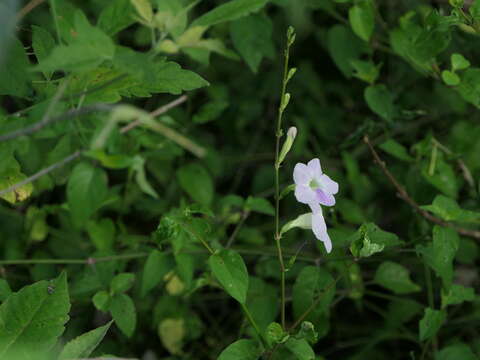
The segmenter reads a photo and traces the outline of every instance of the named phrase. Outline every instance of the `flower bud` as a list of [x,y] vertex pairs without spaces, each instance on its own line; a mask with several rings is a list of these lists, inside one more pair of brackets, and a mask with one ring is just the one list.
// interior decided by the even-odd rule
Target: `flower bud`
[[287,137],[283,145],[278,159],[278,163],[275,165],[279,168],[281,164],[290,150],[293,144],[295,138],[297,134],[297,128],[295,127],[290,127],[287,132]]

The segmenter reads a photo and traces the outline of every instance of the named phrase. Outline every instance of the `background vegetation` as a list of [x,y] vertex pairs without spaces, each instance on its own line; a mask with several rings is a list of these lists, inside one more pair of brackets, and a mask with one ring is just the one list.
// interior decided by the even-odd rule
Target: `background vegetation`
[[[480,172],[480,75],[479,60],[480,1],[372,0],[87,0],[1,1],[0,10],[0,359],[57,359],[100,358],[253,360],[258,359],[401,359],[474,360],[480,356],[478,278],[480,205],[478,176]],[[324,171],[341,186],[334,207],[323,209],[334,250],[328,254],[310,230],[292,229],[279,240],[283,254],[281,267],[274,236],[277,217],[281,226],[305,212],[291,191],[293,166],[319,157]],[[292,148],[279,170],[282,199],[278,213],[275,205],[275,147],[278,110],[283,111],[283,131],[294,125],[298,131]],[[281,91],[287,42],[290,47],[290,67],[297,70],[288,83],[289,102]],[[281,284],[283,275],[287,284],[284,298]],[[284,322],[282,318],[282,299],[286,302]]]

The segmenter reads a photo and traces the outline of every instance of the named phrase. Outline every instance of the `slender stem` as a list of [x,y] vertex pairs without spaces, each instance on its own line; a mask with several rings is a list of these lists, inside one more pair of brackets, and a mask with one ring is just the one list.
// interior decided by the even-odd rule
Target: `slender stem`
[[55,1],[57,0],[50,0],[50,7],[52,14],[52,15],[54,22],[56,33],[58,44],[61,45],[61,38],[59,28],[57,14],[56,9],[56,5]]
[[267,347],[267,343],[263,336],[263,335],[258,325],[254,319],[250,312],[245,304],[241,304],[243,310],[248,320],[255,330],[258,335],[260,339],[260,340],[264,346],[265,347]]
[[136,253],[132,254],[115,255],[103,257],[94,258],[90,257],[85,259],[28,259],[6,260],[0,260],[0,265],[22,265],[45,264],[65,264],[63,265],[72,264],[96,264],[96,263],[113,261],[122,260],[128,260],[138,258],[143,258],[148,256],[148,253]]
[[[424,263],[425,280],[426,282],[427,289],[428,303],[430,308],[433,309],[435,308],[434,299],[434,291],[431,277],[431,273],[430,269],[426,263]],[[435,335],[431,340],[432,349],[434,354],[436,353],[438,348],[438,343],[437,338]]]
[[287,78],[288,73],[289,53],[290,40],[288,38],[287,43],[287,47],[285,51],[285,56],[283,74],[280,102],[278,113],[276,131],[275,160],[275,232],[274,237],[277,249],[278,257],[280,265],[281,277],[281,323],[283,328],[285,329],[285,309],[286,305],[285,274],[286,271],[281,246],[281,239],[279,223],[280,221],[280,213],[279,209],[280,199],[279,169],[280,141],[282,134],[282,130],[281,126],[284,108],[283,104],[286,92]]

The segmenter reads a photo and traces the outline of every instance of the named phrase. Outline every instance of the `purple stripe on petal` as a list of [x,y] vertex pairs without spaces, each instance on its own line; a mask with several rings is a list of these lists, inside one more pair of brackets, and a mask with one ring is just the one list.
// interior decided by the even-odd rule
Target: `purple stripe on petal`
[[325,193],[324,191],[320,189],[316,189],[315,191],[318,202],[323,205],[327,206],[331,206],[335,205],[335,199],[333,196],[333,195]]

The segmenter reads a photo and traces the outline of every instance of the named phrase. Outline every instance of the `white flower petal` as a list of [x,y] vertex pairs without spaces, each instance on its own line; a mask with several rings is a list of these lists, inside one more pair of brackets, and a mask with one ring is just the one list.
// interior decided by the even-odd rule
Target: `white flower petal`
[[318,202],[316,198],[316,194],[309,186],[303,185],[296,185],[295,188],[295,196],[297,200],[298,201],[305,204],[315,203]]
[[334,194],[338,193],[339,187],[338,183],[334,181],[328,176],[324,174],[323,173],[318,180],[321,187],[324,191],[325,192],[329,194]]
[[305,164],[301,163],[297,163],[295,166],[293,174],[295,184],[298,185],[308,185],[312,178],[312,177],[308,168]]
[[321,176],[322,172],[320,161],[318,158],[314,158],[307,163],[308,169],[310,170],[312,177],[317,178],[318,178]]

